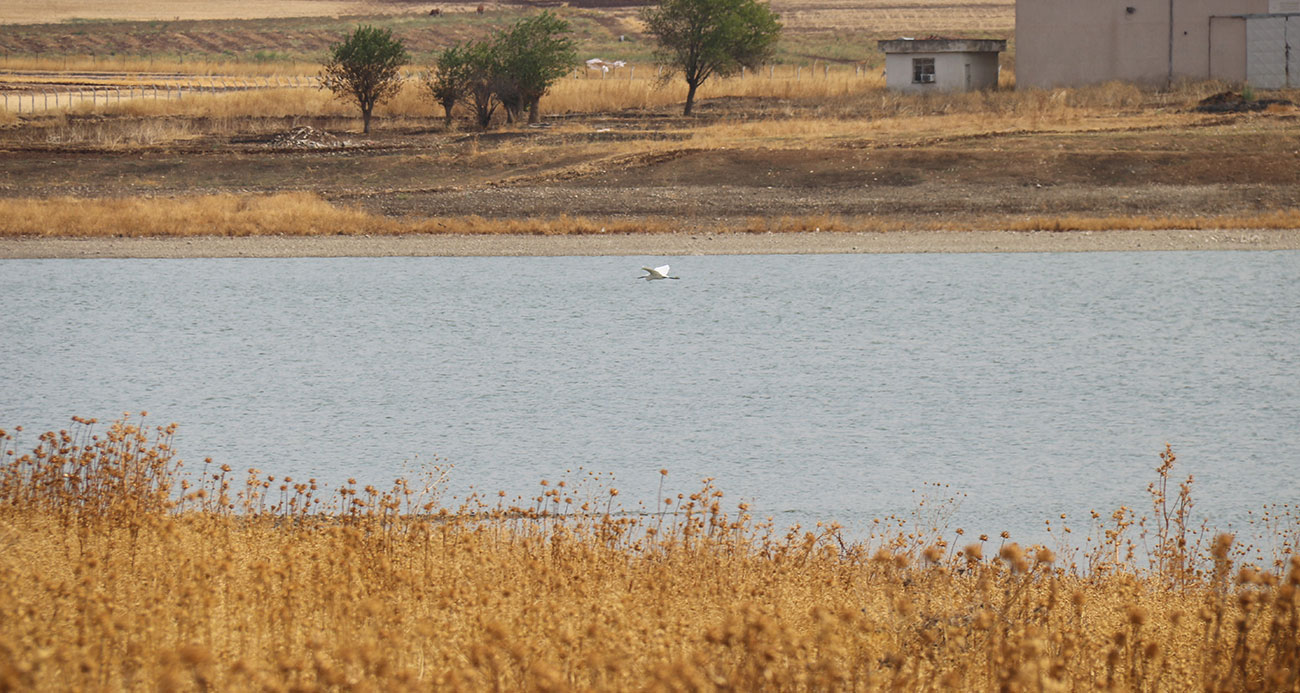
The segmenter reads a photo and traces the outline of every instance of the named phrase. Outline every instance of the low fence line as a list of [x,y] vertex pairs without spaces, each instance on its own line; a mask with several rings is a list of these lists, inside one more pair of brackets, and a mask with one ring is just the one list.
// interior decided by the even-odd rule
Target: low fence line
[[65,89],[44,88],[24,90],[15,88],[0,93],[0,103],[5,111],[27,114],[70,108],[88,103],[94,108],[132,101],[179,100],[188,95],[228,93],[283,88],[319,87],[320,79],[315,76],[277,77],[254,78],[210,77],[168,81],[160,84],[128,86],[101,86],[86,85]]
[[[81,86],[74,89],[54,89],[47,86],[40,89],[23,90],[14,86],[0,94],[0,105],[5,111],[28,114],[75,107],[89,103],[92,109],[130,101],[159,100],[178,100],[193,94],[213,94],[284,88],[320,87],[321,78],[313,75],[242,78],[216,76],[167,80],[147,85],[129,86]],[[804,65],[768,65],[756,70],[742,69],[738,76],[740,80],[756,79],[801,81],[816,78],[829,79],[833,71],[838,75],[841,71],[825,61],[817,61],[805,72]],[[638,79],[636,65],[628,65],[610,69],[576,69],[572,74],[574,79],[624,80],[630,82]],[[407,81],[426,80],[430,73],[426,71],[407,71],[403,75]],[[865,65],[853,64],[853,78],[867,77],[871,73]],[[654,80],[662,77],[663,68],[659,66],[653,76]],[[652,79],[643,69],[641,79]]]
[[[570,75],[575,79],[625,79],[629,81],[635,79],[636,65],[615,66],[603,62],[594,66],[589,64],[585,69],[581,67],[575,69]],[[759,78],[765,72],[769,80],[778,79],[778,65],[770,64],[752,71],[742,66],[739,79]],[[833,64],[828,61],[814,61],[807,72],[809,77],[815,77],[819,66],[821,69],[821,76],[825,79],[829,79]],[[781,66],[780,73],[787,73],[796,81],[802,80],[805,66],[798,64]],[[865,77],[871,72],[864,63],[852,63],[854,77]],[[657,67],[655,75],[656,79],[661,78],[663,73],[663,67]],[[626,76],[619,75],[623,70],[627,72]],[[845,65],[843,62],[834,65]]]

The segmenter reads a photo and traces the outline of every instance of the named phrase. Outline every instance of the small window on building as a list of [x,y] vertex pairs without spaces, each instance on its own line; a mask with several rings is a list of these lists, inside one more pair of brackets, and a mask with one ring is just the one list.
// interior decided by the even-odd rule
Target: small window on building
[[912,62],[913,70],[913,83],[933,83],[935,80],[935,58],[913,58]]

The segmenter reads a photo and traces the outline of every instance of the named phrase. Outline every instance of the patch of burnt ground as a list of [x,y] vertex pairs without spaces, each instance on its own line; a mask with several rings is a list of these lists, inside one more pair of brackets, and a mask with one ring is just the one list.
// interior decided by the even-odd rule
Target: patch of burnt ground
[[1293,105],[1292,101],[1284,99],[1252,99],[1241,93],[1229,90],[1212,95],[1201,100],[1194,109],[1198,112],[1209,113],[1234,113],[1260,111],[1264,110],[1271,106],[1288,106]]

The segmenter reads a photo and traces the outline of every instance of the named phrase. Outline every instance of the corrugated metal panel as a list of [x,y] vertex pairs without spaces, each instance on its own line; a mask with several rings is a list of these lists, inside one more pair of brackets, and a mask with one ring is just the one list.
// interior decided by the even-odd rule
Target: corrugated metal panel
[[1300,17],[1287,17],[1286,24],[1286,57],[1288,64],[1288,87],[1295,87],[1300,86]]
[[1287,85],[1287,68],[1286,45],[1287,21],[1286,17],[1252,17],[1247,20],[1247,79],[1250,84],[1262,88],[1281,88]]

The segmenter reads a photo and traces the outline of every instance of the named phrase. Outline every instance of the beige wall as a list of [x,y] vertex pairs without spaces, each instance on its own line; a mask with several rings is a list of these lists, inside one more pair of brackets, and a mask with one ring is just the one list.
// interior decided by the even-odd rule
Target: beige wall
[[[1019,86],[1048,88],[1120,80],[1159,84],[1168,82],[1172,60],[1172,78],[1204,79],[1210,77],[1212,62],[1216,71],[1236,72],[1227,66],[1228,54],[1211,60],[1210,17],[1269,12],[1269,0],[1017,0],[1016,23],[1016,79]],[[1174,9],[1172,37],[1170,31],[1170,8]]]
[[[971,80],[970,89],[975,90],[997,87],[998,77],[998,53],[937,52],[933,53],[892,53],[886,55],[886,83],[888,89],[908,92],[932,90],[964,90],[968,88],[966,82],[966,66],[970,64]],[[935,58],[935,82],[924,84],[913,83],[912,58]]]

